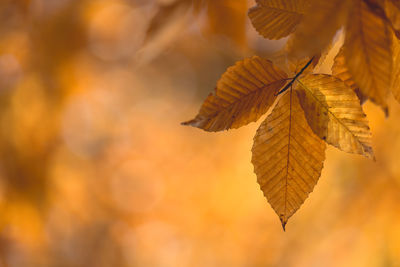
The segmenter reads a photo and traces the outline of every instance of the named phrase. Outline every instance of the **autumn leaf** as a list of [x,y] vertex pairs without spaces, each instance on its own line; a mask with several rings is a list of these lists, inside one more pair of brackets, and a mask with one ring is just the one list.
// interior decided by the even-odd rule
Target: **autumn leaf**
[[343,51],[343,48],[341,48],[336,56],[334,60],[334,63],[332,67],[332,75],[340,79],[349,87],[355,92],[359,99],[361,104],[363,104],[367,99],[367,97],[363,95],[358,86],[354,81],[353,78],[348,69]]
[[287,77],[286,73],[274,66],[271,61],[262,58],[257,56],[240,61],[226,71],[218,82],[215,91],[209,95],[203,104],[197,116],[192,120],[183,123],[183,125],[189,125],[200,128],[206,131],[220,131],[240,127],[257,120],[265,113],[266,113],[276,98],[276,93],[286,82]]
[[357,0],[349,21],[346,26],[346,31],[345,42],[343,47],[346,60],[346,64],[355,82],[359,87],[363,95],[380,106],[386,111],[388,106],[386,100],[389,90],[391,77],[392,63],[392,51],[391,53],[392,36],[389,26],[386,24],[384,19],[372,12],[364,1]]
[[304,110],[308,123],[315,134],[328,143],[346,152],[364,155],[369,158],[374,158],[373,151],[371,145],[371,135],[366,116],[362,109],[358,98],[354,92],[341,80],[330,75],[322,74],[309,74],[300,79],[297,92],[302,106]]
[[257,5],[249,10],[249,17],[255,29],[264,37],[270,39],[279,39],[287,36],[293,32],[301,21],[302,20],[308,5],[308,0],[256,0]]
[[284,229],[288,220],[299,208],[312,191],[320,176],[325,156],[325,144],[312,131],[308,125],[296,94],[290,88],[282,97],[271,113],[261,125],[257,131],[254,140],[252,161],[259,185],[265,196],[280,219]]
[[287,43],[289,54],[289,56],[295,58],[310,57],[323,51],[330,45],[335,34],[346,21],[349,8],[351,7],[352,1],[334,0],[327,1],[315,0],[310,0],[311,2],[307,14],[302,22],[298,27]]

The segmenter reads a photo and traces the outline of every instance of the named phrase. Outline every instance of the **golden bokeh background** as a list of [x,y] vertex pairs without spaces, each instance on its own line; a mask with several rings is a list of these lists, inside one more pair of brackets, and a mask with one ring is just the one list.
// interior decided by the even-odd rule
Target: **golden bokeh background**
[[[400,266],[400,106],[392,99],[389,119],[378,107],[368,103],[364,106],[372,128],[376,162],[329,148],[322,176],[314,191],[288,223],[286,232],[282,231],[279,220],[260,190],[250,161],[252,141],[258,123],[224,133],[207,133],[197,129],[181,126],[180,122],[194,116],[205,96],[210,92],[225,69],[241,58],[256,54],[262,56],[272,55],[284,45],[285,41],[266,41],[253,30],[246,16],[247,10],[255,2],[243,0],[205,0],[195,7],[185,0],[0,0],[0,267],[43,266],[47,267],[92,266],[100,267],[265,266]],[[334,55],[329,55],[320,70],[328,72]]]

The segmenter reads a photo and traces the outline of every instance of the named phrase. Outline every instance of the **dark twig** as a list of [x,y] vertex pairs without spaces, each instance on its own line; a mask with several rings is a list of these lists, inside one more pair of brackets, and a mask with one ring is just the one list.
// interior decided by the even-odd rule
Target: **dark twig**
[[312,62],[314,58],[313,56],[302,69],[292,78],[291,82],[288,83],[284,88],[279,91],[276,95],[278,95],[284,92],[290,87],[293,85],[293,84],[297,79],[307,68]]

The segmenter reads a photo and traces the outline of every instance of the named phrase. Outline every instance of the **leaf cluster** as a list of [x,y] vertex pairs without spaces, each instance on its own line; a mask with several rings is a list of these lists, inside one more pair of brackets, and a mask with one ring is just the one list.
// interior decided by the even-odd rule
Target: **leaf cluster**
[[[311,192],[319,179],[325,158],[326,143],[345,152],[359,154],[371,159],[375,159],[371,143],[371,134],[366,115],[361,106],[366,100],[370,100],[388,112],[387,98],[391,91],[396,100],[400,101],[400,3],[395,0],[333,0],[329,1],[311,0],[257,0],[257,5],[249,10],[248,14],[254,28],[264,37],[270,39],[278,39],[289,36],[285,49],[289,69],[295,71],[293,77],[270,60],[256,56],[244,59],[228,69],[219,80],[215,89],[206,99],[195,118],[183,123],[207,131],[214,132],[238,128],[256,121],[262,116],[270,112],[266,119],[260,125],[254,138],[252,161],[259,185],[268,201],[279,217],[284,229],[288,220],[300,207]],[[344,42],[334,61],[331,75],[314,73],[314,68],[331,47],[334,36],[341,29],[344,33]]]

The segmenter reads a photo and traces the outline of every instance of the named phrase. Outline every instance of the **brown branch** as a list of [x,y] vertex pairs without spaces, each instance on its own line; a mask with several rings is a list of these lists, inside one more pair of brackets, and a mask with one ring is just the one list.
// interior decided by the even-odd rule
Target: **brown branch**
[[294,77],[291,81],[291,82],[287,84],[284,88],[279,91],[276,95],[279,95],[286,91],[287,89],[293,85],[293,84],[297,79],[307,68],[312,62],[314,58],[313,56],[307,63]]

